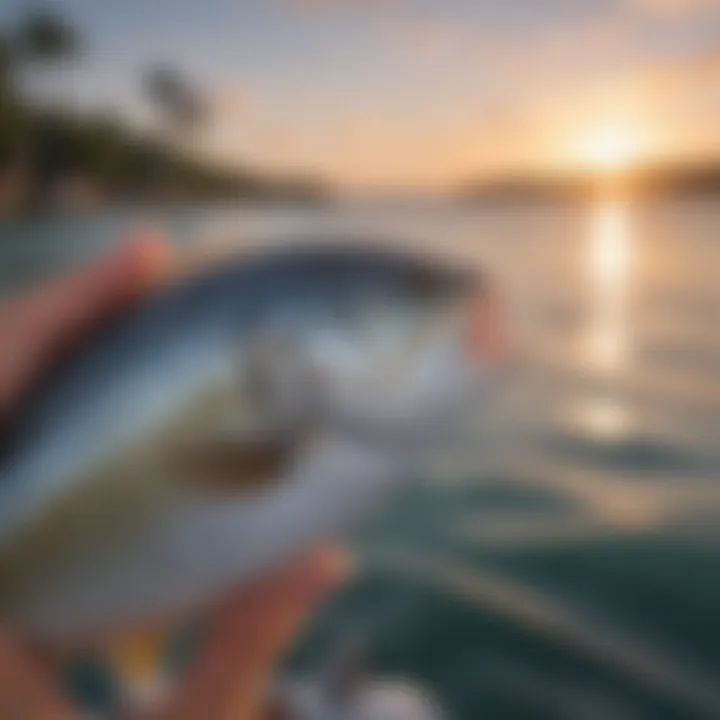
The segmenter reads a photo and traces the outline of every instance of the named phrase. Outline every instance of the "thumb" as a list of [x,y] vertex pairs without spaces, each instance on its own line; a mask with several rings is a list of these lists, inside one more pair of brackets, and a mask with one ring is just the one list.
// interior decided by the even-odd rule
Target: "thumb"
[[156,720],[259,720],[276,665],[305,619],[322,596],[337,585],[347,575],[347,561],[340,552],[332,548],[324,548],[314,552],[252,587],[242,590],[220,610],[196,661],[178,695]]
[[130,238],[112,253],[88,267],[59,278],[20,301],[23,308],[21,312],[35,337],[49,348],[88,329],[95,321],[119,309],[156,281],[163,272],[165,263],[165,246],[160,236],[145,232]]
[[27,295],[8,301],[0,307],[0,328],[6,340],[6,350],[0,359],[0,410],[6,410],[26,391],[28,386],[51,359],[93,327],[97,322],[120,309],[156,281],[163,274],[166,261],[165,247],[160,237],[149,233],[142,233],[123,243],[119,249],[88,267],[59,278]]
[[79,716],[67,704],[53,683],[53,676],[37,660],[27,646],[6,632],[0,632],[0,717],[6,720],[13,718],[32,718],[36,720],[80,720]]

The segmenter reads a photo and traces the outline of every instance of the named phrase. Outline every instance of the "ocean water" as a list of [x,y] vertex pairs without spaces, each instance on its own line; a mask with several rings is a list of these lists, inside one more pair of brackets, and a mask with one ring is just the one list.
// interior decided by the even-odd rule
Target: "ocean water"
[[706,200],[637,203],[610,197],[586,207],[349,206],[321,209],[188,208],[171,214],[125,211],[83,217],[47,218],[0,224],[0,283],[8,292],[94,253],[137,224],[162,226],[175,243],[182,262],[190,264],[250,245],[314,233],[398,238],[484,266],[503,295],[518,354],[505,408],[486,423],[469,455],[431,472],[350,540],[358,558],[358,575],[315,618],[290,659],[290,668],[309,671],[350,638],[364,641],[369,666],[379,674],[409,678],[432,692],[452,719],[475,720],[479,718],[605,720],[720,718],[720,201]]

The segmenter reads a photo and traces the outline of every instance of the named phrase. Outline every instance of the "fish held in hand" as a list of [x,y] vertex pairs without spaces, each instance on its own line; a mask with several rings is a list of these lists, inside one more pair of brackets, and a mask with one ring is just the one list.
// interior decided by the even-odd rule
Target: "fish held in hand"
[[319,246],[260,252],[196,278],[177,281],[138,304],[87,339],[39,386],[5,436],[0,461],[0,612],[5,620],[36,633],[59,639],[99,633],[201,608],[236,583],[285,559],[346,525],[400,482],[410,462],[433,448],[479,404],[498,354],[497,318],[486,287],[476,273],[404,252],[353,247]]

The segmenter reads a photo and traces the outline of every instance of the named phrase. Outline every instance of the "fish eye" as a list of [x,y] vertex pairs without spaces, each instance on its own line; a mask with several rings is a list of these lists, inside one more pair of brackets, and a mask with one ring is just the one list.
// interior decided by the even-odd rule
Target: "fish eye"
[[432,296],[442,289],[442,284],[437,274],[424,266],[416,265],[410,272],[408,280],[408,286],[411,294],[417,298],[424,298]]
[[430,309],[441,307],[446,307],[469,293],[475,293],[482,280],[474,270],[457,266],[450,266],[439,268],[426,263],[418,262],[409,269],[407,285],[409,294],[417,305]]

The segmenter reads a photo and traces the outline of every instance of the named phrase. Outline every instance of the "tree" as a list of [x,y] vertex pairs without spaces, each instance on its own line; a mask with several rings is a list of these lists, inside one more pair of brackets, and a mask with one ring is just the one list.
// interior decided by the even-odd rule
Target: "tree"
[[11,36],[11,46],[18,61],[52,63],[76,56],[79,52],[80,42],[77,32],[57,14],[47,9],[32,11],[19,24]]
[[0,35],[0,111],[9,102],[11,86],[12,58],[11,46],[8,39]]
[[14,25],[0,32],[0,109],[19,102],[18,76],[24,66],[40,64],[52,64],[76,56],[80,50],[80,39],[75,29],[57,14],[50,10],[35,10],[28,14]]
[[33,178],[33,193],[41,197],[52,180],[49,170],[57,165],[56,156],[63,154],[63,148],[57,147],[58,138],[48,131],[47,124],[30,111],[30,104],[24,100],[20,85],[22,70],[52,65],[78,54],[81,45],[76,30],[59,15],[50,9],[37,9],[29,12],[6,30],[0,33],[0,168],[20,164],[28,168]]
[[144,80],[145,93],[158,112],[166,126],[172,131],[186,132],[195,128],[205,119],[206,113],[205,102],[195,87],[178,71],[169,67],[159,66],[147,71]]

